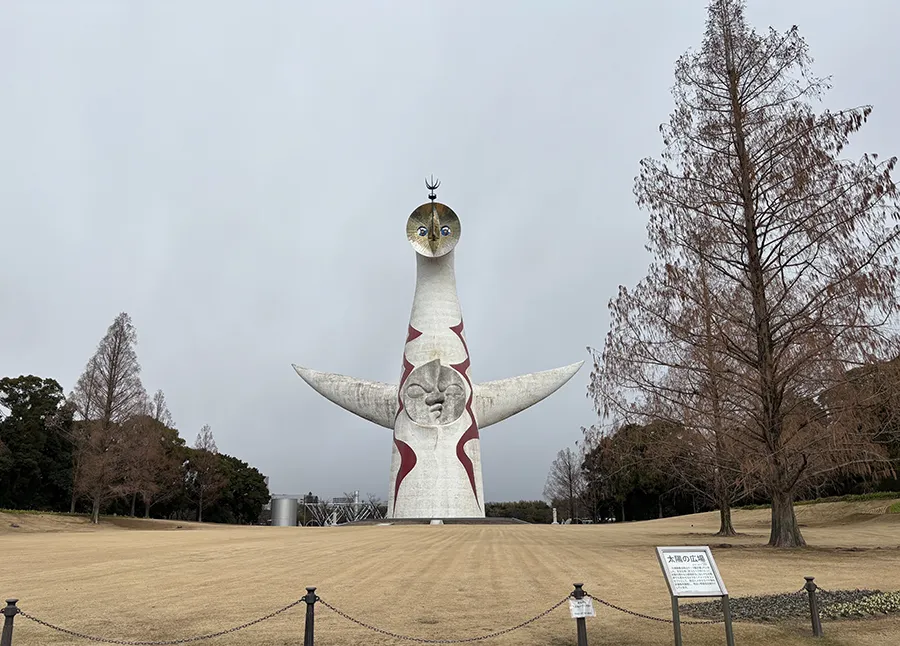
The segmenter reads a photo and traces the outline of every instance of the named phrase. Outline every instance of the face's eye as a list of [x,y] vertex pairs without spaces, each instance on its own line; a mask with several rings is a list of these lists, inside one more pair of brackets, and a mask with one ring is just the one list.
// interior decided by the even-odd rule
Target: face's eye
[[417,384],[411,384],[407,389],[407,395],[416,398],[421,397],[425,395],[425,389]]
[[421,225],[418,229],[418,235],[423,237],[427,235],[427,228]]
[[457,384],[451,384],[446,388],[445,393],[448,395],[459,395],[463,393],[462,387]]
[[442,226],[440,230],[440,232],[442,236],[446,236],[450,235],[451,231],[449,226]]

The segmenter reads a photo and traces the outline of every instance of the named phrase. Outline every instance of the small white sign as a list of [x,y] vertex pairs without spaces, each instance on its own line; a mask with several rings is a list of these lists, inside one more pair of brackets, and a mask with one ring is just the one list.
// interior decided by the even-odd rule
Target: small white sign
[[728,594],[708,546],[697,547],[657,547],[657,555],[672,596],[679,597],[720,597]]
[[591,597],[586,596],[580,599],[570,598],[569,602],[571,617],[574,618],[595,617],[596,616]]

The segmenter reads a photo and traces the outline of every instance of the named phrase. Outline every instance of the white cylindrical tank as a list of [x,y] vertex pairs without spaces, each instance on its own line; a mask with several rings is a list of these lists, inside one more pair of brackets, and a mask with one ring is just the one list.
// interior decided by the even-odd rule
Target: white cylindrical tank
[[271,502],[271,510],[272,526],[297,526],[298,502],[296,498],[289,498],[283,497],[281,498],[273,498]]

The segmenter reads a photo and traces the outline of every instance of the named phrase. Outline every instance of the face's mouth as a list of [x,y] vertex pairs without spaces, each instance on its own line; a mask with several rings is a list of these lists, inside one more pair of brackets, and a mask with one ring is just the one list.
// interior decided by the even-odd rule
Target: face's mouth
[[436,419],[440,418],[443,408],[442,404],[439,403],[429,406],[429,413]]

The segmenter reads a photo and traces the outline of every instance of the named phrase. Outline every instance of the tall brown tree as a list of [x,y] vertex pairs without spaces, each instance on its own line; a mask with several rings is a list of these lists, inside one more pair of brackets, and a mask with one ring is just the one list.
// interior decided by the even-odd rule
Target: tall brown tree
[[[683,55],[676,64],[675,111],[661,129],[665,148],[661,159],[643,159],[635,187],[638,204],[649,211],[648,248],[654,256],[649,279],[633,293],[623,290],[612,305],[613,324],[602,355],[596,355],[594,382],[607,384],[592,391],[602,407],[615,379],[607,367],[636,347],[647,349],[638,362],[665,345],[676,348],[678,368],[698,361],[698,347],[714,354],[727,381],[728,428],[751,460],[743,468],[765,490],[772,503],[770,545],[790,547],[804,544],[792,504],[804,486],[827,473],[848,470],[866,471],[885,454],[859,424],[836,422],[840,417],[815,399],[841,380],[849,367],[896,356],[895,304],[898,194],[891,176],[897,158],[880,161],[874,153],[853,161],[839,157],[852,134],[861,128],[871,113],[871,106],[816,113],[811,105],[829,87],[826,80],[812,76],[807,46],[795,27],[783,33],[758,34],[746,23],[742,0],[711,1],[702,48]],[[671,320],[684,325],[682,314],[710,317],[713,335],[672,335]],[[700,306],[697,289],[682,286],[702,266],[711,288],[709,302]],[[665,389],[669,358],[655,366],[657,377],[647,383],[654,394]],[[658,299],[679,292],[688,296],[668,309],[660,306]],[[653,324],[643,331],[631,323],[642,316]],[[657,310],[672,316],[652,317]]]
[[101,505],[121,494],[128,453],[127,435],[122,428],[147,410],[147,397],[140,378],[140,368],[135,349],[137,340],[136,331],[128,314],[123,312],[118,315],[99,344],[69,398],[75,408],[77,421],[73,432],[75,443],[75,458],[74,495],[87,497],[92,503],[91,521],[98,524]]

